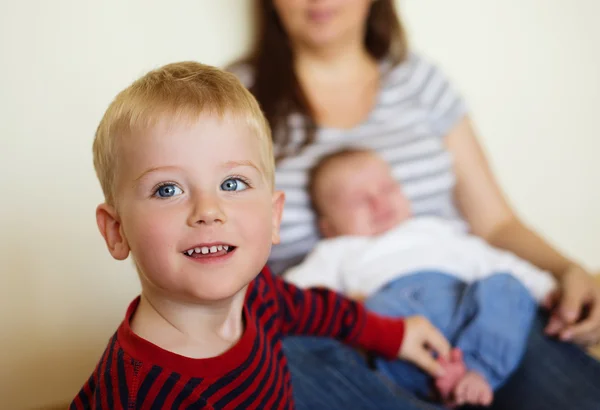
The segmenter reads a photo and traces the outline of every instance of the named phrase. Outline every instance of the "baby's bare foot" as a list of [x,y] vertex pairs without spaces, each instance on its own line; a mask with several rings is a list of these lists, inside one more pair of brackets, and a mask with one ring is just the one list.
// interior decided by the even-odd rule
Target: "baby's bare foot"
[[444,375],[435,379],[435,386],[441,397],[442,402],[449,403],[451,400],[455,389],[460,380],[464,377],[467,371],[462,357],[462,353],[460,349],[456,348],[451,351],[449,360],[445,360],[441,358],[439,360],[445,371]]
[[493,391],[491,387],[484,377],[473,371],[467,371],[462,378],[457,384],[453,392],[453,401],[458,405],[466,404],[480,406],[487,406],[491,405],[493,398]]

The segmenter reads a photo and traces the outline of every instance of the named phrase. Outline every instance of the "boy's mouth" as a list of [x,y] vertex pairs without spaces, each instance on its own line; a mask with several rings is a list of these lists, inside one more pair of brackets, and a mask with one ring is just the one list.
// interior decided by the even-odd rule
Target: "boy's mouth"
[[196,259],[201,258],[207,258],[221,256],[225,255],[234,251],[236,247],[231,245],[218,243],[220,244],[200,245],[196,246],[185,251],[183,253],[185,256]]

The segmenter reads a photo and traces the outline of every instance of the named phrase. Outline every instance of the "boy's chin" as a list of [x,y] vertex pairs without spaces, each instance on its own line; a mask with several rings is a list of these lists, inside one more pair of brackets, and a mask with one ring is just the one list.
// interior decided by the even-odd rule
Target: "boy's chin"
[[218,279],[212,283],[204,283],[201,289],[196,289],[190,292],[189,295],[196,303],[202,304],[206,303],[210,304],[215,303],[229,302],[241,298],[242,301],[250,281],[255,278],[253,277],[248,280],[241,280],[241,278],[236,281],[219,281]]

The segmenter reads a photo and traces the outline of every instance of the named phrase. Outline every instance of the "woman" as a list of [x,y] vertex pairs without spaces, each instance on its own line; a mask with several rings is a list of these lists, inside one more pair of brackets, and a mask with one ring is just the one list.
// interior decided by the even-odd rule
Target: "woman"
[[[273,249],[271,265],[277,272],[302,258],[318,239],[305,189],[307,171],[320,155],[349,144],[366,146],[378,150],[390,163],[410,200],[415,213],[462,219],[466,227],[495,246],[506,249],[553,273],[560,284],[560,291],[547,303],[550,314],[540,313],[521,368],[497,394],[494,408],[515,409],[546,408],[596,408],[600,402],[600,385],[589,380],[600,380],[600,364],[574,345],[556,341],[572,341],[584,346],[600,342],[600,288],[580,266],[562,255],[520,221],[505,199],[491,172],[474,132],[464,103],[436,68],[409,51],[392,0],[257,0],[259,23],[258,37],[253,51],[247,60],[232,67],[258,99],[273,128],[278,163],[277,186],[286,192],[287,201],[282,224],[282,244]],[[311,341],[311,345],[292,339],[286,342],[287,354],[293,371],[295,388],[303,383],[302,374],[310,370],[308,357],[319,357],[314,363],[339,370],[345,381],[360,379],[358,390],[367,391],[379,383],[360,362],[339,359],[345,348],[330,342]],[[430,408],[402,395],[400,408]]]

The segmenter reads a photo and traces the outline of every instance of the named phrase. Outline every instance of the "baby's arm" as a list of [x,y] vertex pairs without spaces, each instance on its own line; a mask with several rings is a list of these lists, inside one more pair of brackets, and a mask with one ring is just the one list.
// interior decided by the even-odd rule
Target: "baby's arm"
[[303,262],[287,270],[283,275],[285,280],[301,288],[320,287],[325,287],[340,292],[344,292],[343,285],[343,274],[342,269],[345,258],[351,257],[353,252],[363,242],[363,238],[347,237],[338,237],[340,238],[322,240],[306,258]]

